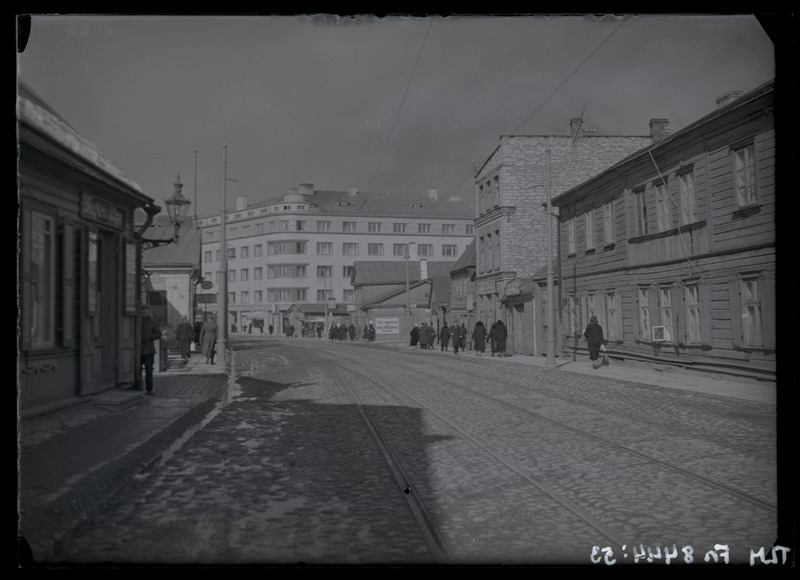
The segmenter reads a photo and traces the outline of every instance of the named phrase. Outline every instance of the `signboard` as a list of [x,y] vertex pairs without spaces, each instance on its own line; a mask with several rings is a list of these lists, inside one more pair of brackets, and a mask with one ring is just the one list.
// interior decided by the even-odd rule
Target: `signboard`
[[376,335],[400,334],[400,318],[375,318],[374,325]]
[[217,294],[196,294],[197,303],[216,304],[217,302]]
[[213,288],[213,282],[210,280],[203,280],[201,283],[201,288],[207,290]]

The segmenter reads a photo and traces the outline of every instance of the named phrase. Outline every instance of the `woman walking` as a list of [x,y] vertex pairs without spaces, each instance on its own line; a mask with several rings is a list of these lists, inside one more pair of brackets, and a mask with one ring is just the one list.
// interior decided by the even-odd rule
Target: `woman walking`
[[420,332],[419,325],[415,324],[413,328],[411,329],[410,334],[410,346],[416,350],[420,337]]
[[603,329],[599,324],[596,316],[591,316],[589,323],[584,333],[584,336],[587,340],[588,349],[593,368],[595,369],[599,366],[598,362],[600,347],[604,342]]
[[476,351],[477,356],[481,356],[485,351],[485,342],[487,334],[486,329],[482,321],[478,321],[475,326],[472,336],[474,347]]

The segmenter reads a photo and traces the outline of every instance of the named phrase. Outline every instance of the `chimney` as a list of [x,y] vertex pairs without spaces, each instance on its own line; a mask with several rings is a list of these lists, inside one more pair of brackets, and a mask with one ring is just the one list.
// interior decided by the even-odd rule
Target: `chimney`
[[300,194],[305,195],[313,195],[314,193],[314,184],[304,183],[299,185],[299,190]]
[[238,196],[236,199],[236,211],[240,211],[243,210],[247,208],[247,200],[246,196]]
[[580,127],[582,121],[581,118],[572,118],[570,121],[570,136],[575,137]]
[[422,258],[419,262],[420,272],[420,280],[424,280],[428,279],[428,275],[427,260]]
[[354,197],[358,195],[358,191],[357,186],[353,185],[349,185],[351,186],[348,186],[347,191],[349,196]]
[[668,125],[670,120],[663,118],[652,118],[649,123],[650,129],[650,135],[654,142],[657,142],[667,137],[671,134],[672,130]]
[[733,101],[739,98],[743,93],[742,91],[730,91],[716,99],[716,103],[718,108],[724,107]]
[[434,188],[430,188],[427,193],[427,197],[432,200],[438,200],[438,189]]

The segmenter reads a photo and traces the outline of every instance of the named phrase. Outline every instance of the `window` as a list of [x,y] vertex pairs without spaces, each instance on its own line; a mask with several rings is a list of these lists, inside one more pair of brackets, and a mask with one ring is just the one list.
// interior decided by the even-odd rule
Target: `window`
[[622,338],[621,333],[621,328],[619,315],[620,311],[619,294],[613,291],[607,291],[605,298],[605,319],[604,324],[605,338],[611,340],[619,340]]
[[256,244],[258,245],[254,245],[254,257],[262,257],[263,248],[261,244]]
[[342,273],[342,277],[346,279],[350,279],[352,276],[353,270],[353,266],[344,265],[343,268]]
[[433,244],[417,244],[417,251],[419,257],[433,257]]
[[245,246],[240,249],[240,255],[241,259],[248,259],[249,257],[249,246]]
[[[53,217],[31,211],[28,254],[25,265],[27,276],[27,291],[24,296],[28,303],[30,311],[26,321],[31,348],[55,346],[55,327],[54,323],[56,283],[55,278],[55,262],[56,258],[55,247],[55,222]],[[99,246],[95,236],[95,242],[89,250],[94,252],[95,260],[90,266],[97,273]],[[95,283],[99,282],[95,275]]]
[[467,225],[466,226],[466,234],[469,235],[474,235],[474,225],[470,224],[469,224]]
[[762,312],[760,294],[757,279],[744,279],[741,286],[742,308],[742,324],[743,344],[746,346],[762,346]]
[[590,250],[594,249],[594,234],[593,211],[585,212],[584,218],[585,222],[586,248],[586,250]]
[[318,289],[317,292],[317,302],[325,302],[329,300],[335,300],[335,295],[333,289]]
[[269,242],[267,245],[267,251],[268,255],[283,255],[306,254],[306,241],[282,241],[280,242]]
[[638,320],[639,324],[639,337],[644,340],[651,340],[650,319],[649,294],[647,288],[637,288],[637,295]]
[[355,293],[354,289],[344,289],[343,294],[343,301],[346,303],[351,303],[355,301]]
[[269,232],[273,232],[276,231],[276,225],[275,221],[269,221],[267,225],[268,225],[268,230]]
[[408,244],[393,244],[393,256],[401,257],[405,257],[407,254]]
[[330,231],[331,223],[330,221],[317,221],[317,232],[326,232]]
[[492,264],[494,268],[499,269],[501,268],[500,251],[501,248],[500,243],[500,231],[496,230],[493,237],[492,252]]
[[656,185],[656,211],[658,230],[660,232],[668,231],[672,226],[671,221],[670,198],[667,184],[662,182]]
[[576,254],[575,231],[575,219],[574,217],[567,220],[568,254]]
[[245,268],[241,270],[240,275],[240,280],[243,281],[248,281],[249,277],[249,270]]
[[288,220],[280,220],[279,223],[279,231],[289,231],[290,221]]
[[228,273],[228,282],[236,282],[236,271],[234,270],[229,270]]
[[418,223],[417,225],[418,233],[421,234],[428,234],[430,233],[431,225],[430,223]]
[[242,291],[241,294],[241,303],[245,304],[249,303],[249,292],[247,291]]
[[251,226],[249,225],[245,225],[243,228],[243,235],[245,236],[249,236],[251,231]]
[[255,267],[254,270],[254,280],[262,280],[263,276],[263,271],[262,267]]
[[228,247],[228,259],[235,259],[236,257],[236,250],[234,247],[230,247],[229,249]]
[[271,265],[267,267],[267,275],[269,279],[278,278],[305,278],[307,269],[306,265],[300,264],[283,264],[279,265]]
[[238,236],[239,231],[238,227],[234,227],[230,228],[230,234],[231,238],[239,237]]
[[356,232],[356,222],[348,221],[344,221],[343,224],[343,232]]
[[691,171],[679,175],[680,209],[680,219],[681,225],[685,225],[697,221],[696,204],[696,195],[694,181],[694,173]]
[[493,238],[492,234],[487,234],[486,239],[485,256],[486,264],[486,270],[490,272],[493,268],[493,261],[494,253],[493,242]]
[[298,288],[292,289],[268,289],[268,302],[305,302],[306,300],[307,293],[306,289]]
[[259,234],[263,234],[265,230],[263,222],[256,224],[256,233]]
[[579,334],[577,316],[577,307],[578,305],[576,296],[573,294],[568,296],[565,305],[566,311],[564,315],[567,336],[575,336]]
[[442,234],[448,235],[455,234],[455,224],[442,224]]
[[447,257],[453,257],[457,256],[457,245],[453,244],[443,244],[442,249],[442,256]]
[[255,291],[254,292],[254,303],[262,303],[263,301],[263,295],[261,290],[257,290]]
[[221,252],[221,250],[217,249],[216,252],[216,256],[215,254],[216,260],[214,261],[219,262],[220,262]]
[[333,242],[317,242],[317,246],[316,253],[319,255],[333,255]]
[[603,213],[604,235],[604,242],[607,246],[615,243],[614,229],[613,202],[604,205]]
[[346,255],[354,256],[359,254],[359,247],[358,243],[344,242],[343,245],[343,254]]
[[384,245],[381,243],[368,243],[368,255],[375,256],[380,256],[384,255]]
[[393,233],[405,233],[406,231],[406,224],[404,223],[393,223]]
[[369,222],[368,225],[368,232],[371,233],[380,233],[381,229],[381,223],[379,222]]
[[232,304],[236,303],[235,298],[235,292],[230,292],[228,293],[229,299],[229,303]]
[[664,328],[664,333],[663,337],[665,341],[672,342],[674,334],[673,329],[672,288],[659,288],[659,303],[660,323]]
[[685,285],[684,292],[685,316],[686,323],[685,334],[685,340],[687,344],[700,344],[701,340],[702,318],[701,314],[700,291],[699,285],[695,284]]
[[222,278],[222,273],[221,271],[217,271],[216,274],[216,280],[217,286],[219,286],[221,282]]
[[756,177],[755,156],[754,145],[751,144],[734,151],[735,159],[735,172],[734,176],[735,180],[736,203],[738,208],[746,207],[758,203],[756,187]]
[[643,189],[634,192],[634,201],[636,217],[636,235],[645,235],[649,233],[648,214],[648,210],[646,200],[646,191]]
[[207,263],[211,263],[212,261],[212,252],[210,251],[205,251],[204,254],[204,262]]
[[317,278],[329,278],[333,277],[333,266],[317,266]]

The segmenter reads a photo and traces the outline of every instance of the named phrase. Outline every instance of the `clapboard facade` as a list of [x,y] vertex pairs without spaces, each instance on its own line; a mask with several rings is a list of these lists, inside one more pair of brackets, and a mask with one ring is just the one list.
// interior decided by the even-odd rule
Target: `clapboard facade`
[[564,349],[574,353],[586,349],[581,334],[591,315],[597,316],[605,331],[613,355],[732,373],[773,377],[776,369],[775,246],[775,135],[773,115],[773,83],[768,83],[727,103],[722,97],[716,110],[682,130],[638,152],[591,179],[551,200],[559,210],[561,323]]

